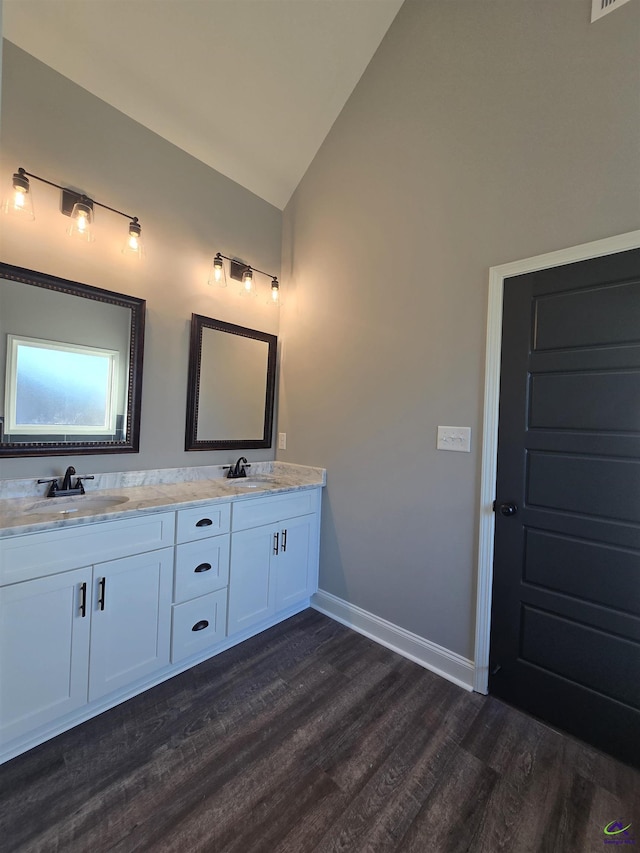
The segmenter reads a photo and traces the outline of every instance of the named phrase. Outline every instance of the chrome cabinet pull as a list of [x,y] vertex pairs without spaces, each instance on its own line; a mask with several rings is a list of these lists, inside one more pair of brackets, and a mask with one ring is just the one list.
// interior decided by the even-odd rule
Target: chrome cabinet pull
[[99,582],[98,589],[98,606],[99,610],[104,611],[105,607],[106,583],[106,578],[102,577]]
[[279,551],[279,532],[275,532],[274,535],[273,555],[278,555]]
[[87,586],[87,582],[80,583],[80,596],[79,613],[82,618],[86,617],[86,604]]
[[282,530],[282,553],[286,552],[287,536],[287,529]]

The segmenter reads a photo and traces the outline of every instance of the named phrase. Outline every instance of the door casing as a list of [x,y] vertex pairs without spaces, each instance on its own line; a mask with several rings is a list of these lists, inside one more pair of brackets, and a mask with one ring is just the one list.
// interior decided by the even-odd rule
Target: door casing
[[502,344],[502,315],[504,280],[509,277],[615,253],[640,247],[640,229],[628,233],[501,265],[490,267],[485,364],[485,379],[482,454],[479,511],[478,574],[476,610],[474,690],[485,695],[488,691],[489,662],[495,521],[493,506],[496,490],[500,376],[500,364]]

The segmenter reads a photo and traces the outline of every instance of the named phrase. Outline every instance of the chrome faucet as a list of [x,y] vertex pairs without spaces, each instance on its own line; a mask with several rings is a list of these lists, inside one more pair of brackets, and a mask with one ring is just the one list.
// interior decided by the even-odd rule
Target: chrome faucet
[[49,483],[50,487],[47,492],[46,497],[55,497],[86,494],[82,480],[94,479],[94,475],[77,476],[75,486],[71,485],[72,477],[76,474],[76,470],[73,466],[69,466],[66,470],[60,487],[58,484],[58,478],[38,479],[38,484]]
[[228,469],[227,478],[232,478],[232,479],[245,477],[247,476],[246,467],[251,467],[251,463],[248,462],[245,456],[241,456],[233,466],[223,466]]

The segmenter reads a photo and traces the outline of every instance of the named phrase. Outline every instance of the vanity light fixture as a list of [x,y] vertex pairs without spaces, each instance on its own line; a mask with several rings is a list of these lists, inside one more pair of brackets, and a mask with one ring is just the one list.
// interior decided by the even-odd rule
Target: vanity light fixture
[[117,214],[130,220],[127,239],[121,251],[125,254],[130,254],[140,258],[144,255],[140,224],[138,218],[102,203],[27,171],[21,167],[12,176],[11,190],[2,204],[2,211],[8,214],[17,215],[33,220],[34,218],[29,177],[61,190],[61,212],[72,219],[67,231],[68,235],[91,243],[94,238],[93,228],[94,214],[94,207],[99,207]]
[[280,286],[277,276],[274,276],[245,263],[217,252],[213,260],[213,266],[208,281],[209,285],[217,285],[221,287],[226,287],[227,283],[224,260],[229,261],[229,272],[230,278],[241,282],[240,295],[257,296],[257,283],[255,277],[255,273],[271,278],[270,293],[267,304],[276,306],[280,304]]

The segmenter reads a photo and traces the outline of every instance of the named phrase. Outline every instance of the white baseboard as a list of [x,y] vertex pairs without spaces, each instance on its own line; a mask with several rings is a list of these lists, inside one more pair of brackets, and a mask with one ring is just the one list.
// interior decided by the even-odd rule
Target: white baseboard
[[473,691],[474,675],[474,666],[473,662],[447,649],[421,637],[323,590],[319,590],[311,599],[311,607],[390,649],[469,691]]

